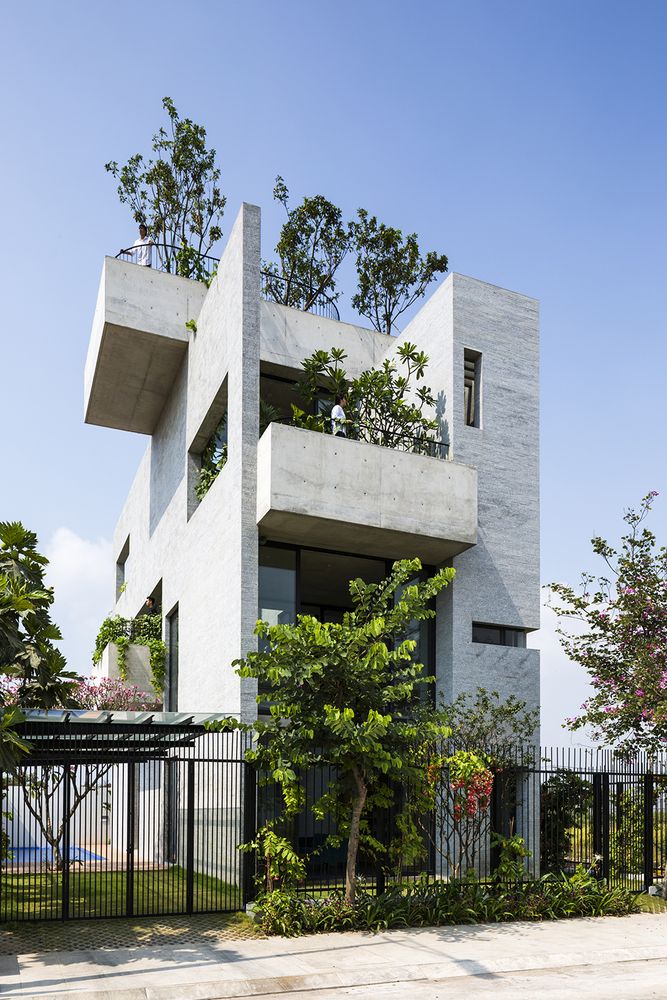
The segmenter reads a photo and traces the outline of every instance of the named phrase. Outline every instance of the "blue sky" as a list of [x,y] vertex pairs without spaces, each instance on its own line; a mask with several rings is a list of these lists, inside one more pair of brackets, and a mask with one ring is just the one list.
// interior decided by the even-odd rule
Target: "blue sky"
[[[96,5],[31,2],[0,7],[0,84],[5,98],[0,183],[4,229],[0,261],[3,288],[2,395],[7,431],[0,444],[3,474],[1,518],[19,518],[36,531],[53,559],[52,575],[71,665],[83,671],[97,622],[111,604],[112,575],[107,542],[146,441],[140,437],[82,424],[82,371],[103,256],[128,243],[135,230],[102,164],[144,150],[161,120],[160,98],[170,94],[181,112],[205,124],[222,166],[228,231],[242,199],[262,205],[267,254],[281,219],[270,197],[276,172],[284,176],[295,198],[321,191],[350,213],[363,204],[388,223],[419,234],[425,247],[446,252],[454,269],[540,298],[542,323],[542,580],[575,580],[582,569],[594,567],[588,541],[593,534],[619,535],[621,511],[651,489],[665,492],[665,288],[667,5],[646,0],[630,5],[605,0],[422,2],[241,2]],[[582,673],[558,656],[548,620],[544,643],[545,737],[558,740],[557,723],[579,705]],[[667,535],[667,496],[657,500],[652,526],[663,540]]]

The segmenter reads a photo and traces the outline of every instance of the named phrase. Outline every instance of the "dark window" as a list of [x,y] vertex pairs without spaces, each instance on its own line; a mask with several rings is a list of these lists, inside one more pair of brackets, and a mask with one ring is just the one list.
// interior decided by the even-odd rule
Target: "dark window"
[[130,537],[129,534],[118,557],[116,565],[116,600],[118,600],[124,591],[127,577],[127,563],[130,551]]
[[509,627],[478,623],[473,623],[472,628],[472,642],[525,648],[526,644],[526,634],[525,630]]
[[178,708],[178,670],[179,648],[179,633],[178,604],[167,617],[167,646],[168,650],[167,667],[167,676],[165,688],[165,711],[177,712]]
[[478,352],[468,349],[464,349],[464,417],[466,426],[481,427],[481,363],[482,355]]

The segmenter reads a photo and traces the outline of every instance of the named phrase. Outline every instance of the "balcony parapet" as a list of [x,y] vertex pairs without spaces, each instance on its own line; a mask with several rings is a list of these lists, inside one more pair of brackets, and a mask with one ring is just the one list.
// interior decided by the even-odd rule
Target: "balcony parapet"
[[458,463],[274,423],[263,434],[258,445],[257,521],[260,533],[273,540],[391,558],[420,557],[424,563],[438,564],[477,543],[477,471]]
[[147,434],[152,434],[188,348],[189,333],[185,322],[197,318],[207,292],[206,284],[107,256],[104,261],[85,370],[85,419],[88,423]]

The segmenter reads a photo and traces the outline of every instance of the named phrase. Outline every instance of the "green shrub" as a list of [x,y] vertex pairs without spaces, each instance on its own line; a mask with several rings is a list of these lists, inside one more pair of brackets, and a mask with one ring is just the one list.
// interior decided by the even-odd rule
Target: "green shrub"
[[379,931],[391,928],[435,926],[523,920],[540,920],[587,916],[622,915],[638,912],[636,898],[630,891],[620,888],[609,888],[581,866],[572,876],[548,874],[537,881],[481,883],[471,876],[456,881],[428,883],[424,881],[391,887],[378,897],[359,887],[354,905],[347,904],[341,891],[317,899],[281,889],[264,894],[258,899],[257,913],[261,929],[269,935],[293,936],[302,934],[349,930]]

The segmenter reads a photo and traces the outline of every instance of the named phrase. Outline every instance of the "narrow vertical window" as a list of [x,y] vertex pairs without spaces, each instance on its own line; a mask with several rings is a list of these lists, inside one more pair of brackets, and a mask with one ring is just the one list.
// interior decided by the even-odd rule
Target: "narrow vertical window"
[[130,550],[130,537],[129,534],[116,561],[116,600],[118,600],[124,591],[126,583],[126,568]]
[[481,353],[465,348],[464,353],[464,418],[466,426],[481,427],[481,363],[482,357]]
[[165,711],[178,712],[178,671],[179,649],[179,626],[178,603],[167,617],[167,677],[165,687]]

